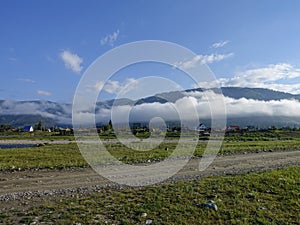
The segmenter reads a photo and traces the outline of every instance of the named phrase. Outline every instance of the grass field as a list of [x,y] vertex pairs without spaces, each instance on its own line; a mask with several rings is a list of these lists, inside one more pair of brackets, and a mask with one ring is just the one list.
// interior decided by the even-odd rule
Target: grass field
[[[23,209],[16,209],[0,215],[0,223],[7,224],[19,223],[24,224],[29,224],[33,222],[51,224],[145,224],[151,220],[155,224],[300,224],[300,167],[290,167],[283,169],[279,169],[267,172],[230,176],[211,177],[200,180],[195,180],[142,188],[104,189],[97,193],[91,193],[85,196],[77,195],[68,198],[52,197],[42,201],[32,199],[28,201],[37,201],[36,206]],[[209,200],[213,200],[217,206],[217,211],[201,205]]]
[[37,147],[24,148],[4,149],[0,149],[0,170],[20,170],[36,168],[44,168],[53,169],[69,167],[78,167],[87,166],[86,162],[85,162],[80,153],[76,144],[72,143],[73,144],[54,144]]
[[[170,184],[162,184],[154,186],[139,188],[105,188],[98,192],[90,192],[86,194],[76,194],[64,197],[54,196],[40,198],[26,199],[19,202],[19,206],[10,208],[8,204],[2,207],[9,207],[0,213],[0,224],[67,224],[144,224],[152,222],[151,224],[300,224],[300,167],[287,167],[287,168],[258,173],[250,173],[244,174],[208,177],[200,180],[180,181]],[[39,147],[6,149],[0,149],[0,171],[15,171],[41,168],[54,169],[59,169],[71,167],[84,167],[88,166],[75,143],[71,142],[66,144],[47,144]],[[300,142],[298,138],[286,139],[272,139],[257,141],[242,141],[235,138],[224,142],[218,154],[234,154],[248,152],[277,151],[287,151],[300,150]],[[170,155],[176,146],[177,142],[164,142],[156,148],[150,151],[133,151],[119,143],[109,142],[105,145],[112,155],[119,159],[128,163],[140,163],[149,160],[160,160]],[[208,142],[199,142],[193,156],[201,156]],[[23,139],[48,141],[55,140],[51,135],[46,137],[36,135],[33,139],[28,136]],[[218,210],[214,210],[201,204],[214,200]],[[71,137],[58,137],[57,140],[73,140]],[[13,137],[18,140],[23,138]]]
[[[51,169],[71,167],[82,167],[87,166],[87,164],[80,153],[76,144],[74,143],[70,143],[68,144],[49,144],[44,146],[27,148],[3,149],[0,150],[0,171],[11,170],[21,170],[35,168],[46,168]],[[107,149],[109,150],[114,157],[128,163],[142,163],[151,160],[160,160],[169,156],[176,146],[177,143],[163,143],[156,148],[150,151],[139,151],[131,150],[119,143],[114,143],[110,144],[106,144]],[[218,154],[229,154],[249,152],[274,151],[285,151],[300,150],[300,141],[256,141],[258,142],[249,141],[247,142],[224,142]],[[201,156],[207,143],[205,142],[199,142],[194,153],[195,156]],[[164,149],[168,147],[168,152]]]
[[57,132],[50,132],[40,131],[37,131],[33,132],[0,132],[0,140],[46,140],[74,140],[74,136],[72,135],[59,135],[59,133]]

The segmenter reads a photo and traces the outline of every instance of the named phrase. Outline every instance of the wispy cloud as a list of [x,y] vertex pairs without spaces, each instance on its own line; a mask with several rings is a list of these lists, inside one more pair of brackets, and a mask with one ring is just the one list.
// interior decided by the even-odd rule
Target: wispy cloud
[[31,79],[27,78],[18,78],[17,80],[21,82],[30,83],[35,83],[35,81]]
[[17,61],[17,58],[13,57],[9,57],[8,60],[13,62]]
[[211,45],[211,48],[220,48],[224,46],[230,42],[227,40],[226,41],[222,41],[214,43]]
[[48,62],[53,62],[51,63],[55,62],[55,59],[48,55],[45,56],[45,57]]
[[39,90],[36,92],[40,95],[46,96],[50,96],[53,94],[47,91],[41,90]]
[[114,80],[109,80],[105,83],[102,81],[98,81],[93,85],[91,85],[87,86],[87,91],[90,91],[98,93],[103,89],[106,92],[110,94],[119,94],[121,91],[122,93],[121,94],[124,94],[135,88],[135,84],[136,86],[138,82],[136,79],[132,78],[128,78],[122,83],[118,81]]
[[70,69],[74,72],[76,73],[80,73],[83,68],[81,64],[82,64],[83,60],[83,59],[76,54],[71,52],[67,50],[65,50],[60,53],[60,57],[64,63],[66,68]]
[[114,46],[115,41],[117,40],[120,32],[119,31],[118,29],[117,31],[116,31],[111,34],[109,34],[100,40],[101,45],[105,45],[107,44],[111,46]]
[[189,69],[195,67],[198,63],[203,64],[210,64],[216,62],[221,61],[234,56],[234,53],[230,53],[226,54],[218,54],[202,55],[198,55],[193,58],[190,60],[179,62],[175,63],[175,67],[177,67],[181,69]]

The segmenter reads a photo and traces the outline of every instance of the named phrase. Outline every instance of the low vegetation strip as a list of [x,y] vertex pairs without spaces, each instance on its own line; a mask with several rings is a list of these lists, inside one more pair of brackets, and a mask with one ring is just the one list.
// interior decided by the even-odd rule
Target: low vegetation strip
[[[34,169],[38,168],[43,169],[57,169],[75,167],[84,167],[88,165],[81,155],[76,143],[65,142],[69,144],[52,144],[42,145],[38,147],[23,148],[3,149],[0,150],[0,171],[8,171]],[[175,148],[177,143],[175,142],[167,142],[163,143],[156,148],[150,151],[139,151],[131,150],[119,143],[112,142],[105,145],[113,156],[122,161],[128,163],[141,163],[157,161],[161,160],[169,156]],[[224,142],[222,147],[219,152],[219,154],[232,154],[252,152],[286,151],[295,151],[300,150],[300,141],[263,141],[253,142],[249,141],[247,142]],[[207,142],[199,142],[193,156],[201,157],[206,146]]]
[[83,193],[76,193],[72,196],[64,197],[51,196],[40,198],[36,197],[15,202],[8,203],[0,209],[0,223],[5,224],[103,224],[300,224],[300,209],[299,205],[300,191],[300,167],[289,167],[260,173],[251,173],[240,175],[217,176],[205,178],[201,180],[179,181],[175,183],[139,188],[106,188],[97,192]]
[[22,170],[38,168],[58,169],[62,168],[71,167],[80,167],[87,166],[87,164],[81,155],[78,149],[76,144],[58,144],[48,145],[37,147],[25,148],[3,149],[0,150],[0,170],[4,171],[9,170]]

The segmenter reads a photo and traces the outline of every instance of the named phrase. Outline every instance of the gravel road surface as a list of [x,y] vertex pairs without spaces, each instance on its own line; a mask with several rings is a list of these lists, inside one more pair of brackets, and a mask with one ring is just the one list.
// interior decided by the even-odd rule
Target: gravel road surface
[[[0,201],[9,201],[31,196],[58,195],[67,195],[76,192],[82,192],[82,193],[99,190],[106,187],[119,186],[113,183],[99,175],[90,168],[68,168],[70,169],[56,170],[34,170],[10,172],[0,172]],[[174,182],[174,181],[205,177],[209,176],[227,174],[235,174],[240,173],[261,171],[295,165],[300,166],[300,151],[286,151],[284,152],[265,152],[218,156],[210,166],[204,171],[198,171],[198,167],[199,159],[193,159],[179,172],[168,180],[167,182]]]

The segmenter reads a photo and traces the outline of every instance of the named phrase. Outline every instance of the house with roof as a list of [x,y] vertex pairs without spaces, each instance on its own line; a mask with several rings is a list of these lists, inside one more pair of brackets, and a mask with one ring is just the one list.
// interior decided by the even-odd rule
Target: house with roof
[[24,126],[23,131],[26,132],[33,132],[34,130],[35,129],[31,126]]
[[227,131],[236,131],[240,130],[240,127],[235,125],[230,125],[227,129]]
[[208,127],[204,124],[202,123],[200,123],[196,128],[195,130],[199,132],[199,135],[204,136],[209,136],[210,134],[210,128],[206,128]]
[[202,132],[206,130],[208,128],[202,123],[200,123],[196,128],[197,131]]

